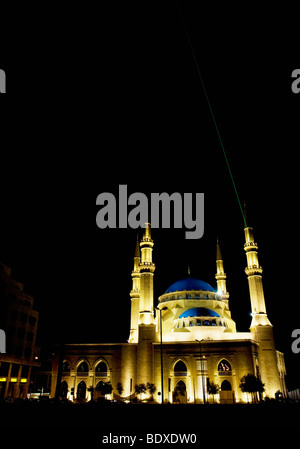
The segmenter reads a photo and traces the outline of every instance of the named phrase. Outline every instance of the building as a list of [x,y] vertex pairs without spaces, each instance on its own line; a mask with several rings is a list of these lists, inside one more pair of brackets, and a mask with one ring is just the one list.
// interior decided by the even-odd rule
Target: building
[[119,397],[117,384],[121,383],[123,390],[120,397],[130,401],[135,395],[135,385],[151,383],[157,387],[153,397],[155,401],[202,403],[212,399],[208,394],[208,384],[217,384],[220,388],[213,400],[223,403],[246,402],[250,398],[239,389],[240,379],[247,374],[252,374],[260,378],[265,386],[264,396],[275,397],[275,393],[279,390],[286,396],[285,377],[285,366],[283,354],[275,349],[273,327],[268,318],[265,304],[262,280],[262,270],[258,260],[258,247],[254,240],[253,229],[247,226],[245,230],[245,249],[247,261],[246,274],[248,278],[252,313],[250,332],[236,332],[236,325],[231,316],[229,304],[229,294],[226,287],[226,276],[219,243],[217,243],[216,264],[216,289],[204,281],[189,277],[173,283],[158,299],[158,308],[154,309],[153,287],[155,267],[152,257],[154,243],[151,237],[151,225],[147,224],[141,241],[137,242],[133,262],[131,300],[131,319],[128,343],[110,344],[68,344],[63,346],[53,359],[52,374],[52,397],[59,390],[61,396],[74,400],[89,400],[91,396],[91,386],[95,391],[99,382],[110,382],[113,388],[112,396]]
[[1,350],[0,357],[0,399],[11,398],[26,398],[30,383],[31,371],[33,367],[38,367],[39,365],[36,359],[36,337],[39,314],[33,307],[34,298],[23,290],[23,284],[11,278],[11,269],[0,262],[0,327],[5,338],[5,351]]

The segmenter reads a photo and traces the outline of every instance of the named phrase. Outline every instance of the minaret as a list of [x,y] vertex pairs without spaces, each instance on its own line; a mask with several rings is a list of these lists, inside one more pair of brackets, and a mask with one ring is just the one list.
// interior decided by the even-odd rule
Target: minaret
[[153,307],[153,281],[155,266],[152,260],[152,253],[154,244],[151,238],[151,230],[150,223],[146,223],[146,225],[144,233],[143,238],[140,243],[141,251],[141,261],[139,266],[140,276],[140,294],[139,317],[139,324],[154,324]]
[[224,272],[224,268],[223,261],[221,253],[220,246],[218,239],[217,238],[216,255],[216,267],[217,271],[215,277],[217,281],[217,289],[218,293],[222,298],[223,299],[227,300],[229,297],[229,293],[227,292],[226,285],[226,273]]
[[263,270],[258,261],[258,245],[255,243],[253,233],[253,228],[248,226],[244,229],[245,235],[245,242],[244,247],[247,259],[247,266],[245,270],[248,279],[250,296],[252,313],[252,320],[250,328],[251,330],[257,325],[271,325],[271,324],[267,316],[262,281],[262,274]]
[[131,274],[132,278],[132,289],[130,293],[131,301],[131,315],[130,334],[128,342],[131,343],[137,343],[138,339],[138,325],[139,313],[140,291],[140,248],[138,236],[137,238],[134,256],[134,263],[133,270]]
[[154,323],[153,306],[153,282],[155,267],[154,263],[152,261],[152,253],[154,244],[151,238],[151,231],[150,224],[146,222],[146,225],[143,237],[140,243],[141,253],[141,261],[139,266],[140,278],[140,289],[139,312],[138,329],[137,362],[137,384],[144,383],[153,383],[154,356],[153,343],[155,340],[156,327]]
[[254,338],[259,344],[259,351],[258,355],[259,365],[259,372],[256,367],[256,375],[260,376],[262,381],[265,385],[265,394],[270,397],[274,397],[276,392],[281,389],[280,376],[279,377],[277,354],[274,341],[273,328],[267,316],[262,280],[262,268],[259,264],[258,257],[258,245],[254,242],[253,228],[248,226],[246,219],[245,235],[245,242],[244,247],[247,259],[247,266],[245,270],[248,280],[252,314],[252,319],[250,329],[254,334]]

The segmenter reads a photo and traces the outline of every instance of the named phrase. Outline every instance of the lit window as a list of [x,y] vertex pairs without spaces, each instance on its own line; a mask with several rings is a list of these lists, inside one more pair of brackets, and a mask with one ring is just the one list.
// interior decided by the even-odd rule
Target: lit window
[[231,375],[231,366],[229,362],[227,360],[223,359],[223,361],[222,359],[218,365],[218,369],[219,375]]

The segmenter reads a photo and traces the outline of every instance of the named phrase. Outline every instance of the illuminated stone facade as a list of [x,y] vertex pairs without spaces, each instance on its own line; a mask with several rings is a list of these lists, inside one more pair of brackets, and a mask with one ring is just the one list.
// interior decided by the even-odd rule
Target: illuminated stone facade
[[[279,390],[286,396],[285,377],[285,367],[283,354],[275,350],[272,326],[267,316],[262,283],[262,269],[258,263],[257,245],[254,241],[252,227],[245,228],[247,266],[245,271],[248,277],[252,314],[250,332],[236,332],[236,323],[232,320],[229,305],[229,294],[226,288],[226,278],[219,243],[217,243],[216,272],[217,289],[198,279],[189,277],[175,282],[158,299],[158,308],[154,310],[153,286],[155,266],[152,260],[152,255],[154,243],[151,237],[150,225],[147,223],[142,240],[136,244],[132,274],[131,307],[131,317],[129,339],[127,343],[115,344],[67,344],[57,352],[53,361],[51,395],[59,391],[61,396],[67,397],[71,400],[84,401],[99,396],[97,389],[99,382],[109,383],[114,387],[110,397],[131,400],[135,398],[135,385],[151,383],[157,387],[152,399],[156,401],[200,403],[211,401],[224,403],[245,402],[251,399],[239,389],[240,379],[248,373],[260,377],[265,386],[264,396],[273,397]],[[220,387],[216,394],[209,394],[209,385],[215,384]],[[149,393],[143,395],[145,400],[153,396]],[[118,391],[118,384],[122,386],[122,391]]]

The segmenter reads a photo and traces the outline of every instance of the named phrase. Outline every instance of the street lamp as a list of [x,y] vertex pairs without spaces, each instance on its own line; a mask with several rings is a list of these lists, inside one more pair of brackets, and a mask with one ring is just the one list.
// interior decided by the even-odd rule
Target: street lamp
[[160,346],[161,364],[161,403],[164,404],[164,396],[163,377],[163,356],[162,337],[162,310],[167,310],[167,307],[162,307],[164,308],[157,308],[156,311],[157,309],[160,313]]
[[203,401],[204,405],[206,403],[205,392],[204,377],[204,373],[202,357],[201,344],[204,339],[199,340],[197,339],[195,340],[199,343],[200,355],[200,367],[201,373],[202,385],[203,397]]

